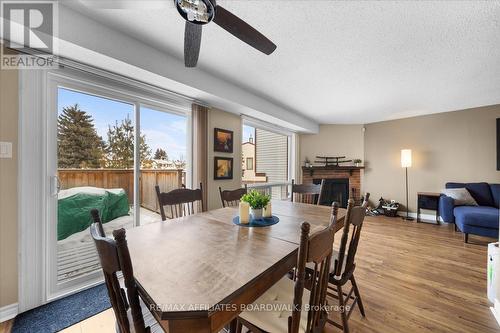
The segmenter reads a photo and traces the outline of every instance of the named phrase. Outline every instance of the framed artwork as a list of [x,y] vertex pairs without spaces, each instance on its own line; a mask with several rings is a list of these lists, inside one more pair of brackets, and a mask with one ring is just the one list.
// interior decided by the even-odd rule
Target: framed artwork
[[214,180],[233,179],[233,158],[221,157],[214,157]]
[[217,128],[214,128],[214,151],[216,152],[233,153],[233,131],[226,130]]

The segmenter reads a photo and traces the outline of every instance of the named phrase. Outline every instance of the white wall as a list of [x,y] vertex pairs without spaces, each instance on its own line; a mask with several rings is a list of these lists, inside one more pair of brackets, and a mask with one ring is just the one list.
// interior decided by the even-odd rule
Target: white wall
[[[208,123],[208,180],[207,182],[208,210],[214,209],[222,207],[219,191],[219,185],[223,190],[240,188],[242,183],[242,177],[241,160],[242,122],[241,117],[231,113],[212,108],[209,112]],[[219,128],[233,131],[233,153],[226,153],[214,152],[214,128]],[[233,157],[233,180],[214,180],[214,156],[229,157]]]

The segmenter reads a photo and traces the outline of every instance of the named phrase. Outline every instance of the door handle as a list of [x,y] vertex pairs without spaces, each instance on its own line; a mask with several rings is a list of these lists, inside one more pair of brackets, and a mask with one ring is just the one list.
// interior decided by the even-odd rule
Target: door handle
[[61,189],[61,183],[59,178],[57,177],[59,176],[53,176],[52,179],[52,194],[53,196],[57,196],[59,193]]

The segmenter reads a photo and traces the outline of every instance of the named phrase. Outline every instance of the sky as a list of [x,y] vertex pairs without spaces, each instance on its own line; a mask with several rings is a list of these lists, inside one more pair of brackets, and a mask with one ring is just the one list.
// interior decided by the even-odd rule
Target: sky
[[243,132],[242,139],[242,143],[250,141],[249,140],[250,134],[254,140],[254,144],[255,142],[255,128],[251,127],[252,126],[243,125]]
[[[140,121],[141,123],[141,133],[146,135],[146,142],[154,155],[157,148],[163,148],[167,153],[170,160],[186,159],[187,117],[153,110],[145,107],[141,107]],[[58,113],[60,114],[64,107],[78,104],[81,110],[86,112],[92,116],[94,120],[94,125],[98,134],[106,141],[108,126],[112,126],[124,119],[128,116],[132,121],[134,118],[134,108],[132,104],[112,100],[69,90],[62,88],[58,88]]]

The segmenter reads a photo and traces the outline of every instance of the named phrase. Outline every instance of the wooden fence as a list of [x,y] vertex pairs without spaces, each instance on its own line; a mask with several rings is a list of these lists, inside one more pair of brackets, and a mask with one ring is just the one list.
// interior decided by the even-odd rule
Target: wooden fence
[[[134,174],[133,170],[125,169],[58,169],[58,175],[61,185],[61,189],[67,189],[75,187],[88,186],[97,187],[106,189],[115,188],[120,188],[124,189],[128,196],[129,202],[133,203]],[[185,184],[185,172],[180,170],[142,169],[141,171],[139,188],[140,190],[140,205],[145,208],[155,211],[159,211],[155,189],[155,185],[159,185],[161,191],[166,192],[180,188]]]

